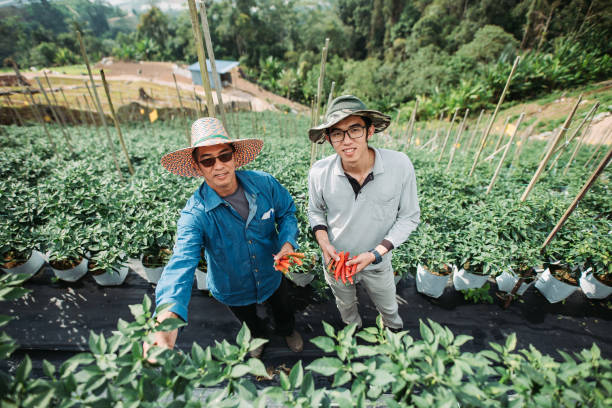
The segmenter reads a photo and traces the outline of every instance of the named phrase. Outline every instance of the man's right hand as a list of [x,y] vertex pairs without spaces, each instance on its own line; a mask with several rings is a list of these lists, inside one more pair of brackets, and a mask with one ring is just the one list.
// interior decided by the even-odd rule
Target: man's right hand
[[329,241],[327,231],[323,230],[318,230],[315,232],[315,236],[320,247],[323,253],[324,262],[326,266],[327,266],[332,258],[336,262],[340,259],[333,245]]
[[[174,330],[166,332],[160,331],[154,333],[154,341],[152,345],[145,342],[143,344],[143,355],[146,359],[147,352],[152,346],[163,347],[170,349],[173,349],[177,339],[178,335],[178,329],[174,329]],[[163,311],[157,318],[158,324],[168,318],[179,318],[178,314],[168,311]],[[151,359],[147,358],[147,361],[152,364],[158,363],[155,359]]]

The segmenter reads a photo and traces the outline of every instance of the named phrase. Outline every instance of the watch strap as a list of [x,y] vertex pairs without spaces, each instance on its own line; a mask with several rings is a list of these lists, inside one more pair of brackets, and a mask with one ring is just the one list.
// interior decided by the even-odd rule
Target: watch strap
[[378,263],[382,262],[382,257],[380,253],[375,249],[371,249],[373,250],[368,251],[375,255],[375,260],[371,263],[374,264],[380,264]]

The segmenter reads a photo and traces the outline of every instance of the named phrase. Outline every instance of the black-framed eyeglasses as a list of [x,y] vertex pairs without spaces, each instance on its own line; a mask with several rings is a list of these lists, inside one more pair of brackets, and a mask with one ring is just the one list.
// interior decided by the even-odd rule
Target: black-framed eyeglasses
[[347,130],[343,130],[335,128],[331,130],[328,134],[331,142],[335,144],[343,142],[347,134],[351,139],[357,139],[364,136],[365,132],[366,126],[356,125],[351,125]]
[[199,161],[200,164],[205,167],[211,167],[215,165],[217,159],[218,159],[222,162],[229,162],[233,157],[233,152],[226,152],[214,157],[208,157]]

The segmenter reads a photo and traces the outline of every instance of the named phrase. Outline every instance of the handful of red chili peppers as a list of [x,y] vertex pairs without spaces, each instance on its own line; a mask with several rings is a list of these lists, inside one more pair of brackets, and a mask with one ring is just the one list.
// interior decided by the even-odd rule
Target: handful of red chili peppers
[[302,260],[304,257],[304,253],[291,252],[275,261],[273,269],[283,272],[283,274],[288,274],[289,270],[292,265],[297,265],[299,266],[303,264]]
[[333,274],[336,281],[342,280],[342,282],[346,284],[347,281],[353,284],[353,277],[356,273],[358,264],[354,264],[350,266],[346,266],[346,262],[357,257],[350,258],[350,252],[339,252],[339,260],[334,262],[333,257],[328,266],[328,271]]

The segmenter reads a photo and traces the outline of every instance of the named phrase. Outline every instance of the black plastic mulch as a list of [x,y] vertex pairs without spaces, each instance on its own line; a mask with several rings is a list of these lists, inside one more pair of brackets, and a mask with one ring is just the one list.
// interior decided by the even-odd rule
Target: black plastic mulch
[[[557,349],[572,353],[597,344],[606,358],[612,358],[612,309],[610,301],[591,301],[578,291],[563,303],[551,304],[532,286],[521,299],[512,303],[508,309],[503,309],[492,288],[490,292],[496,304],[474,304],[466,301],[461,293],[448,286],[441,299],[432,299],[416,292],[414,280],[408,276],[398,283],[398,296],[404,327],[414,337],[419,338],[419,319],[431,319],[450,328],[454,333],[471,335],[475,339],[463,346],[461,350],[475,352],[488,347],[490,342],[502,343],[508,334],[517,332],[518,348],[526,348],[531,344],[544,353],[560,359]],[[75,353],[86,350],[90,330],[108,335],[115,329],[119,318],[132,321],[128,305],[141,303],[145,292],[154,300],[154,287],[132,271],[122,286],[104,288],[97,285],[91,276],[86,276],[76,283],[53,282],[53,271],[46,267],[24,285],[32,291],[22,300],[0,303],[1,314],[9,314],[17,317],[6,326],[6,332],[20,344],[20,348],[9,361],[0,362],[0,369],[14,369],[16,363],[27,353],[33,359],[34,375],[42,375],[41,364],[46,359],[57,365]],[[295,355],[287,348],[283,338],[273,335],[264,352],[263,361],[269,366],[291,366],[301,358],[305,364],[322,355],[321,351],[307,340],[323,334],[322,319],[339,329],[343,326],[333,298],[318,300],[310,287],[302,288],[291,285],[292,296],[296,306],[296,326],[305,339],[304,351]],[[189,310],[189,324],[179,336],[178,347],[187,352],[194,341],[205,347],[223,339],[233,342],[240,328],[240,324],[227,308],[206,293],[194,287]],[[377,313],[363,288],[359,288],[360,310],[365,326],[375,325]],[[262,306],[259,310],[264,317],[267,310]]]

